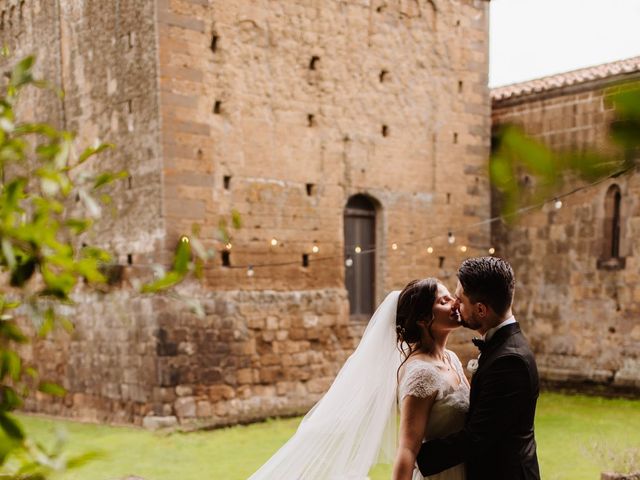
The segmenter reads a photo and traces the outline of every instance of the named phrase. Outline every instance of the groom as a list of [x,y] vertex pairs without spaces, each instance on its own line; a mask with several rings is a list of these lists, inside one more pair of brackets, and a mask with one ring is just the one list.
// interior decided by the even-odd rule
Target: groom
[[513,316],[511,309],[515,282],[512,267],[504,260],[493,257],[481,257],[464,260],[458,271],[458,283],[455,294],[462,325],[483,335],[483,339],[473,339],[481,351],[477,370],[472,377],[469,409],[463,430],[445,437],[430,440],[423,444],[416,460],[422,474],[428,476],[442,471],[462,462],[466,464],[467,480],[540,480],[534,433],[534,418],[539,389],[537,366],[529,346]]

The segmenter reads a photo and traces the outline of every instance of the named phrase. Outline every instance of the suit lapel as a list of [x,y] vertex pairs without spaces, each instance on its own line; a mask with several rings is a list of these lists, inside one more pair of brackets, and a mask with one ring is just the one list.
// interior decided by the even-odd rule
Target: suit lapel
[[496,354],[507,339],[513,335],[518,333],[522,330],[517,322],[503,327],[496,331],[486,345],[479,358],[478,369],[472,376],[470,388],[470,400],[473,405],[477,390],[476,384],[479,380],[481,371],[483,370],[483,366],[486,365],[488,360]]
[[520,332],[520,327],[517,322],[505,326],[497,330],[486,345],[479,359],[479,368],[486,363],[487,359],[491,358],[495,351],[499,349],[509,337]]

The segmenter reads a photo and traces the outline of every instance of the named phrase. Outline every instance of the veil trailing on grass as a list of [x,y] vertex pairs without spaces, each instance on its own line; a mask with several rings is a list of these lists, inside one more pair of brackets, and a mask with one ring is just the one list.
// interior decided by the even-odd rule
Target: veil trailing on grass
[[357,348],[342,367],[329,390],[304,418],[293,437],[248,480],[328,480],[365,480],[370,469],[377,461],[392,462],[395,454],[397,438],[397,384],[396,373],[401,361],[401,357],[396,345],[395,321],[399,292],[395,291],[389,294],[373,315]]

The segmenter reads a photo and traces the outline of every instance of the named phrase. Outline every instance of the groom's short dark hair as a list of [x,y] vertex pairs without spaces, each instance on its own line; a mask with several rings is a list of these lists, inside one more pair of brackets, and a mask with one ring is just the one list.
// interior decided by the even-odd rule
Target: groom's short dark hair
[[465,260],[459,268],[457,275],[465,294],[474,303],[482,303],[491,307],[497,315],[504,315],[512,304],[515,285],[514,274],[511,266],[506,260],[495,257],[478,257]]

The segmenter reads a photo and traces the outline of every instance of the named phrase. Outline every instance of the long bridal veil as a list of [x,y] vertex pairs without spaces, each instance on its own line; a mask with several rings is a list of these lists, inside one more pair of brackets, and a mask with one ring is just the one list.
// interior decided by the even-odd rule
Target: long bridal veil
[[248,480],[329,480],[357,480],[366,479],[370,469],[377,461],[392,462],[395,453],[397,436],[396,373],[401,361],[396,345],[395,321],[399,292],[395,291],[389,294],[373,315],[357,348],[345,363],[328,391],[303,419],[295,435]]

